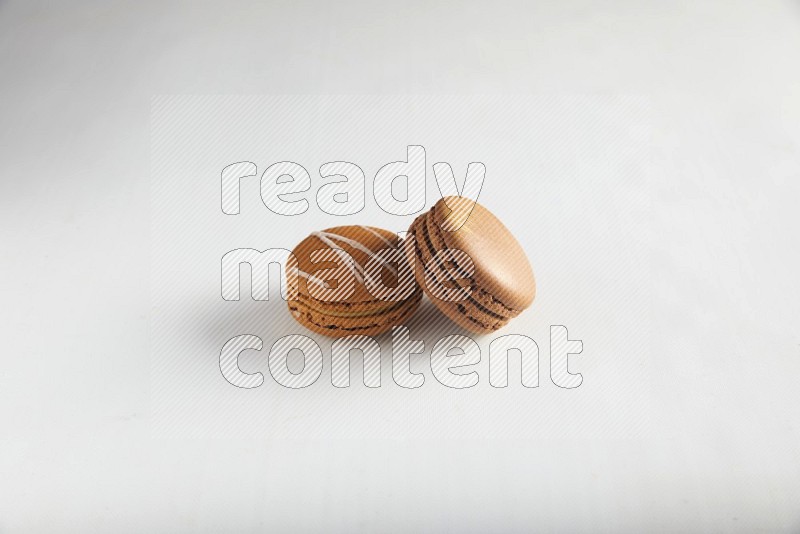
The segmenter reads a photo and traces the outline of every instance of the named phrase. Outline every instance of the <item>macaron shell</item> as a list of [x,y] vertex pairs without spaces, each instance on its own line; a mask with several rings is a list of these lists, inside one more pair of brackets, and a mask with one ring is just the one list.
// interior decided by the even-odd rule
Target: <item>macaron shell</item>
[[[415,265],[415,275],[419,284],[437,308],[451,320],[466,330],[480,334],[489,332],[499,329],[508,322],[508,318],[495,314],[481,305],[472,295],[465,299],[456,301],[443,300],[435,295],[428,286],[425,274],[425,269],[438,269],[437,261],[432,261],[433,255],[430,249],[427,231],[426,220],[430,214],[426,213],[418,217],[409,229],[411,237],[405,244],[405,248],[409,263]],[[448,273],[438,273],[434,270],[429,272],[429,277],[435,277],[441,280],[448,278]]]
[[[509,307],[503,302],[499,300],[490,292],[476,282],[474,272],[471,277],[466,265],[461,265],[455,260],[451,260],[455,265],[446,269],[435,261],[428,265],[428,269],[433,269],[433,274],[441,281],[453,280],[460,285],[469,287],[471,297],[484,309],[491,315],[495,314],[504,318],[510,318],[519,315],[521,310]],[[420,246],[439,251],[448,247],[444,239],[443,232],[434,221],[434,212],[428,212],[424,220],[426,232]]]
[[[358,242],[362,247],[374,252],[389,248],[387,241],[394,246],[398,246],[400,240],[396,234],[380,228],[371,228],[384,238],[379,237],[360,226],[342,226],[324,230],[323,232],[337,235]],[[297,265],[301,271],[314,275],[320,271],[326,269],[337,268],[335,261],[317,262],[312,261],[311,256],[314,251],[332,248],[317,235],[311,234],[298,244],[292,252],[297,260]],[[365,285],[355,282],[354,291],[348,298],[325,303],[333,307],[340,307],[344,305],[358,309],[369,309],[377,301],[382,302],[370,293]],[[352,257],[354,261],[363,267],[367,265],[371,258],[369,254],[344,242],[333,240],[336,246],[344,251]],[[309,295],[308,281],[303,277],[298,280],[300,294]],[[382,268],[381,273],[384,283],[389,284],[393,282],[392,277]]]
[[[418,307],[422,294],[404,260],[403,251],[399,250],[398,271],[409,278],[414,285],[413,292],[403,300],[386,300],[373,296],[364,283],[353,276],[352,292],[334,300],[319,298],[319,287],[312,286],[315,282],[303,276],[295,278],[297,298],[288,302],[290,313],[303,326],[315,332],[332,337],[339,337],[358,334],[376,335],[408,319]],[[399,238],[395,233],[378,228],[355,226],[344,226],[313,233],[298,244],[293,251],[295,262],[287,265],[287,274],[293,266],[310,276],[323,280],[335,280],[342,285],[346,274],[324,273],[323,270],[340,268],[344,265],[334,248],[340,249],[348,254],[361,268],[366,267],[376,252],[399,246]],[[396,282],[397,277],[384,268],[380,272],[383,283],[390,287]],[[312,261],[312,254],[316,251],[329,251],[330,261]]]
[[471,202],[455,197],[447,197],[438,201],[430,211],[434,222],[441,229],[452,225],[454,220],[461,222],[466,219],[458,230],[440,232],[448,248],[462,250],[472,259],[475,269],[473,279],[477,286],[490,294],[505,306],[520,312],[530,306],[535,297],[536,289],[534,274],[524,250],[516,239],[500,220],[477,202],[469,213]]

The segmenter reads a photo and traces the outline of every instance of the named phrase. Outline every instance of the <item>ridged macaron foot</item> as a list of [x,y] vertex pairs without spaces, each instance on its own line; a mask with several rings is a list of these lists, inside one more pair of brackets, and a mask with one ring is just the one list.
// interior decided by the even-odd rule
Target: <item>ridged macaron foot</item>
[[341,337],[349,335],[376,335],[406,321],[418,307],[422,293],[405,258],[397,235],[387,230],[364,226],[342,226],[312,233],[296,246],[286,268],[290,297],[288,305],[291,314],[303,326],[315,332],[332,337]]
[[415,276],[420,286],[442,312],[460,326],[474,333],[488,333],[499,329],[531,305],[536,295],[535,278],[528,258],[518,241],[498,218],[484,207],[470,200],[457,197],[445,197],[437,202],[429,211],[417,217],[409,229],[406,251],[409,261],[415,265]]

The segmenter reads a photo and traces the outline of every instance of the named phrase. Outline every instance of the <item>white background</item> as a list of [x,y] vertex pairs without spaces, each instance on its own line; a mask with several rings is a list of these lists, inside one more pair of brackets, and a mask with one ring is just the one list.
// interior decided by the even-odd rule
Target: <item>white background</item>
[[[507,438],[522,448],[541,436],[594,440],[643,437],[650,422],[652,389],[650,234],[650,109],[645,97],[578,97],[490,96],[155,97],[153,102],[151,279],[152,423],[158,437],[201,437],[334,439]],[[448,161],[462,184],[469,161],[482,161],[487,170],[478,201],[496,211],[527,251],[538,278],[536,305],[499,332],[474,338],[482,353],[475,390],[457,392],[441,385],[432,375],[429,354],[438,340],[452,334],[468,335],[425,302],[407,324],[411,338],[424,341],[426,353],[412,358],[411,370],[428,375],[418,391],[406,391],[392,380],[392,335],[381,335],[383,372],[380,391],[364,388],[361,358],[353,358],[349,391],[331,386],[331,339],[311,333],[294,321],[278,291],[278,267],[271,272],[273,286],[268,302],[250,299],[250,267],[243,268],[240,301],[224,301],[221,296],[221,257],[233,249],[292,249],[312,231],[347,224],[368,224],[404,233],[415,218],[382,211],[375,199],[374,175],[385,163],[406,158],[408,143],[426,148],[426,207],[441,197],[431,166],[438,161]],[[285,391],[270,377],[266,358],[276,340],[291,333],[309,336],[323,349],[325,373],[306,391]],[[535,339],[540,348],[540,391],[521,388],[519,356],[510,359],[510,388],[497,391],[489,383],[489,342],[512,333]],[[315,197],[324,181],[317,171],[324,162],[337,160],[356,162],[367,177],[361,188],[366,199],[364,209],[347,217],[325,214]],[[289,157],[312,173],[310,191],[286,197],[309,201],[306,213],[283,217],[267,209],[260,196],[260,178],[270,164]],[[572,358],[571,371],[585,374],[587,383],[574,392],[559,388],[550,378],[550,325],[566,325],[574,339],[586,340],[586,354]],[[244,334],[260,336],[264,351],[241,354],[239,365],[246,373],[263,372],[270,380],[258,391],[238,390],[220,376],[220,350],[228,340]],[[220,208],[221,168],[244,158],[252,160],[261,172],[239,181],[240,214],[227,216]],[[288,361],[302,369],[302,356],[295,351]]]
[[[526,531],[797,531],[800,527],[800,393],[800,305],[797,201],[800,196],[800,6],[793,2],[553,3],[411,3],[381,6],[374,3],[172,4],[45,4],[0,2],[0,185],[4,362],[0,378],[0,532],[77,531]],[[150,107],[152,94],[421,94],[648,95],[650,100],[650,325],[646,432],[504,435],[390,435],[389,439],[311,436],[188,438],[155,434],[151,402],[150,331]],[[552,400],[552,383],[533,392]],[[592,357],[587,336],[583,361]],[[609,404],[621,392],[610,387]]]

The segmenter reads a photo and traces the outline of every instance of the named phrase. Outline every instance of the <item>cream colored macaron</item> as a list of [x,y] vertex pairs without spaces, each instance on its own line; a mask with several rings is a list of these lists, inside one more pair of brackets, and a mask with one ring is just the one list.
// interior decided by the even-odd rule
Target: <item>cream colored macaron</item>
[[410,261],[414,263],[416,279],[425,292],[445,315],[464,328],[476,333],[486,333],[499,329],[531,305],[536,295],[536,285],[533,271],[526,254],[517,240],[500,220],[486,208],[470,200],[456,197],[445,197],[436,203],[431,210],[417,217],[409,229],[411,236],[406,252]]

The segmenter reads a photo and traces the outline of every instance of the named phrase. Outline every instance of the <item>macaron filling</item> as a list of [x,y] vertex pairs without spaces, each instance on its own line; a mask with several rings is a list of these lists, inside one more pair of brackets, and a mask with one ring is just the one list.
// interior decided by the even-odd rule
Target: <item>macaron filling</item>
[[325,309],[319,306],[315,306],[304,300],[299,301],[310,310],[326,316],[344,318],[357,318],[375,316],[381,315],[402,307],[409,301],[391,302],[387,302],[385,306],[377,306],[367,310],[339,311],[331,308]]
[[354,332],[371,330],[393,324],[406,316],[419,302],[421,294],[418,294],[416,298],[412,298],[406,301],[400,302],[388,308],[383,308],[379,311],[366,312],[362,315],[341,316],[341,314],[333,314],[328,311],[311,308],[306,303],[299,301],[289,302],[289,309],[296,320],[301,316],[310,324],[321,330]]

